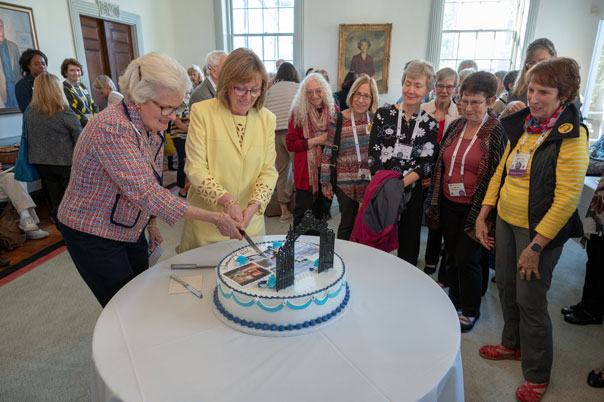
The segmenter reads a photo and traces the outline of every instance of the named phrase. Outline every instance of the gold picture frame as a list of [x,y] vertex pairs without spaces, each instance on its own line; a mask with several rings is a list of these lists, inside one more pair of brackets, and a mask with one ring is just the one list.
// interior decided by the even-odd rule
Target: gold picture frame
[[375,79],[378,86],[379,93],[388,93],[388,78],[392,24],[339,24],[338,88],[346,75],[353,67],[357,73],[365,73],[371,76]]

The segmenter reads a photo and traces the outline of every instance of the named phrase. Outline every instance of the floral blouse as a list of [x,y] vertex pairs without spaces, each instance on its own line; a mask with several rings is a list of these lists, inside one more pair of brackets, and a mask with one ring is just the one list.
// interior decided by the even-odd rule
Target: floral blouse
[[372,174],[380,170],[393,170],[406,175],[414,171],[418,174],[421,179],[430,177],[435,156],[438,132],[438,122],[426,112],[421,113],[416,137],[412,139],[413,131],[416,125],[417,115],[415,115],[407,122],[403,113],[399,143],[412,146],[410,159],[400,159],[393,154],[397,140],[398,109],[393,105],[386,107],[380,108],[376,111],[370,135],[368,163]]

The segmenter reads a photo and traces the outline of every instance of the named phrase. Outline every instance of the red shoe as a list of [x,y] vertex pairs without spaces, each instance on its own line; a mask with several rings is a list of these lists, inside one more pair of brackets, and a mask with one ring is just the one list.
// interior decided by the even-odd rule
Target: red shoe
[[516,360],[521,360],[521,353],[520,349],[518,350],[509,349],[501,345],[486,345],[481,347],[479,351],[480,356],[486,359],[493,360],[503,360],[507,359]]
[[537,384],[526,381],[525,383],[518,387],[515,393],[516,399],[519,402],[537,402],[541,401],[543,395],[547,389],[549,382],[542,384]]

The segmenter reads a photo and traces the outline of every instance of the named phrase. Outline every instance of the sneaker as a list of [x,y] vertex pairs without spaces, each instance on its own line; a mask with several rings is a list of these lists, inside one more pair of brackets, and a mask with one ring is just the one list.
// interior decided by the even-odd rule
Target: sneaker
[[19,222],[18,227],[26,233],[32,231],[39,230],[39,228],[36,224],[31,216],[28,216],[21,218]]
[[281,215],[279,220],[281,223],[285,223],[289,221],[293,218],[293,214],[289,213],[286,215]]
[[31,231],[27,231],[25,232],[27,240],[28,239],[35,240],[45,238],[49,236],[49,233],[45,231],[38,229],[36,230]]

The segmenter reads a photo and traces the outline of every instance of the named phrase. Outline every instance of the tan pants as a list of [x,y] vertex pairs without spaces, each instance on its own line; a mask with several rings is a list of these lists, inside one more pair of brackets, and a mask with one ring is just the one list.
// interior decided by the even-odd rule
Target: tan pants
[[18,181],[14,179],[14,174],[11,172],[3,174],[0,174],[0,201],[10,201],[19,214],[20,213],[27,209],[36,223],[40,222],[35,211],[36,204],[34,203],[27,190],[26,184]]
[[276,157],[275,166],[278,173],[278,179],[276,185],[277,199],[280,204],[289,204],[293,191],[293,167],[294,153],[287,150],[285,138],[286,137],[287,129],[275,131],[275,137]]

